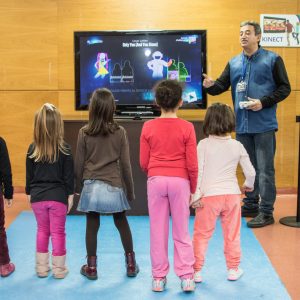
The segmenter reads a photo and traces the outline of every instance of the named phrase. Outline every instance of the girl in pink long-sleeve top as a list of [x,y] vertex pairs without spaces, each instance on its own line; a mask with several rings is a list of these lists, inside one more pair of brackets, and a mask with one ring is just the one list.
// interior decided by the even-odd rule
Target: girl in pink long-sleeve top
[[255,179],[255,171],[251,163],[247,152],[241,143],[231,138],[230,134],[235,128],[235,119],[234,114],[231,108],[224,104],[216,103],[208,108],[203,125],[204,134],[208,137],[200,141],[197,148],[198,156],[198,167],[199,171],[196,192],[192,198],[192,205],[196,210],[193,241],[195,260],[194,268],[195,272],[194,277],[196,282],[202,282],[201,271],[204,264],[205,256],[209,240],[214,232],[217,218],[220,217],[223,231],[224,243],[224,251],[228,273],[228,280],[237,280],[243,273],[242,269],[239,267],[241,255],[240,238],[241,216],[241,210],[240,201],[241,193],[236,175],[236,170],[239,163],[245,176],[245,181],[242,188],[243,191],[252,191]]
[[155,90],[156,103],[161,107],[161,117],[144,123],[140,140],[140,165],[148,177],[147,186],[149,215],[150,219],[150,250],[153,276],[152,291],[163,291],[166,284],[166,277],[169,270],[168,251],[169,217],[170,213],[172,218],[172,231],[174,243],[174,266],[175,272],[181,279],[181,286],[184,291],[193,291],[195,287],[193,276],[194,255],[191,241],[188,230],[189,216],[189,201],[191,194],[195,192],[198,173],[195,130],[191,123],[176,117],[177,110],[182,104],[182,88],[178,82],[173,80],[164,80],[159,83]]

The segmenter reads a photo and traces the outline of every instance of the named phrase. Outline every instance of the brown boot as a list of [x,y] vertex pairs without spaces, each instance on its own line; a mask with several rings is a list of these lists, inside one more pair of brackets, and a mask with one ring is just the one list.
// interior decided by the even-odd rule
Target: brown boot
[[129,277],[134,277],[138,274],[139,270],[139,268],[137,264],[136,265],[135,254],[132,250],[132,252],[125,253],[126,269],[128,278]]
[[43,253],[37,252],[36,255],[36,272],[37,276],[41,278],[48,277],[49,271],[50,271],[49,262],[49,253]]
[[64,255],[62,256],[52,256],[52,269],[53,277],[56,279],[61,279],[65,278],[68,273],[68,270],[65,264],[66,260],[66,256]]
[[88,256],[87,259],[87,264],[83,265],[81,268],[81,269],[80,273],[85,276],[89,279],[91,280],[95,280],[98,278],[97,271],[97,256]]

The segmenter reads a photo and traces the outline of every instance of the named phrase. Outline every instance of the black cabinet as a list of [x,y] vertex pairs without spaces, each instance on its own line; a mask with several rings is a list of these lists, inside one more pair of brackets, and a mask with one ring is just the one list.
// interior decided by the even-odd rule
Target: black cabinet
[[[143,124],[146,120],[121,119],[116,121],[126,129],[128,136],[130,148],[130,153],[133,176],[136,198],[134,202],[130,203],[131,207],[127,214],[130,215],[148,215],[147,200],[147,194],[146,183],[147,179],[145,174],[141,170],[139,164],[139,140]],[[73,156],[75,157],[76,148],[77,140],[79,129],[85,125],[87,121],[79,120],[65,120],[64,123],[65,134],[65,138],[66,142],[70,144],[72,148]],[[197,138],[198,142],[202,137],[203,139],[202,121],[191,121],[194,125]],[[75,197],[74,206],[70,213],[77,214],[76,209],[78,201],[78,197]]]

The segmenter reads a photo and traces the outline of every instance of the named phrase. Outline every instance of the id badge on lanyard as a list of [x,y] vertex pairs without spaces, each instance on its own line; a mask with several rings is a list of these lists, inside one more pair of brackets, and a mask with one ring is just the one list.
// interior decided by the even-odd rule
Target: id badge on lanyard
[[243,54],[242,65],[242,72],[240,81],[238,82],[236,88],[237,92],[245,92],[247,87],[247,84],[244,79],[246,74],[246,67],[245,58]]
[[243,80],[241,80],[241,81],[237,83],[237,88],[236,86],[237,92],[245,92],[246,90],[247,85],[245,81]]

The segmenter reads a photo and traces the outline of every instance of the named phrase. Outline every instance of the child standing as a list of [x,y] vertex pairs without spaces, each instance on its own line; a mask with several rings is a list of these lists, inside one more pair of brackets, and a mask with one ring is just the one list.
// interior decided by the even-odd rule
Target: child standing
[[[6,277],[10,275],[10,274],[14,272],[15,268],[14,264],[10,262],[9,252],[7,242],[7,238],[5,228],[5,223],[4,202],[9,208],[12,204],[13,198],[12,173],[11,172],[11,166],[8,151],[4,139],[0,137],[0,274],[2,277]],[[4,199],[2,198],[4,194]]]
[[216,103],[208,108],[203,125],[204,134],[209,137],[200,141],[198,145],[198,156],[199,172],[196,192],[193,196],[193,202],[192,206],[196,208],[196,212],[193,241],[195,257],[195,282],[202,282],[201,271],[204,264],[206,250],[210,239],[214,231],[217,218],[220,217],[223,230],[224,244],[224,251],[228,272],[228,280],[237,280],[243,273],[242,269],[239,267],[241,254],[240,239],[241,215],[241,210],[240,199],[241,193],[236,175],[237,164],[240,164],[246,179],[243,185],[243,191],[253,191],[255,176],[255,171],[250,161],[248,154],[241,143],[231,138],[230,133],[234,131],[235,127],[235,117],[231,108],[224,104]]
[[67,268],[65,264],[66,258],[66,244],[65,229],[66,215],[70,210],[73,204],[74,177],[73,166],[73,160],[70,147],[64,142],[63,123],[60,113],[53,104],[45,103],[35,115],[33,142],[29,147],[26,159],[26,193],[31,204],[37,223],[36,250],[36,272],[38,277],[47,277],[50,270],[48,246],[50,236],[52,243],[52,269],[53,277],[59,279],[64,278],[68,272]]
[[177,117],[177,111],[182,104],[182,87],[176,80],[164,80],[157,85],[155,91],[156,103],[161,107],[161,117],[145,122],[142,131],[140,139],[140,163],[141,167],[148,177],[147,186],[149,215],[150,219],[150,251],[152,267],[152,291],[164,291],[166,283],[166,277],[169,271],[168,252],[169,218],[170,212],[172,219],[172,231],[174,243],[174,266],[175,272],[181,279],[181,286],[184,291],[193,291],[195,287],[193,275],[194,254],[188,228],[190,211],[189,210],[189,202],[191,194],[195,192],[198,172],[195,131],[191,123]]
[[86,213],[86,238],[87,264],[83,265],[81,269],[81,274],[92,280],[97,279],[97,235],[100,224],[100,213],[108,213],[113,215],[114,223],[118,230],[120,235],[125,255],[127,277],[135,277],[139,271],[138,265],[136,264],[131,231],[125,213],[130,207],[127,200],[131,201],[135,199],[129,152],[129,146],[125,129],[117,124],[114,120],[113,116],[115,111],[115,100],[111,92],[106,88],[94,90],[91,98],[89,108],[89,120],[87,125],[80,129],[78,137],[75,165],[76,186],[75,191],[82,194],[78,205],[78,210]]

